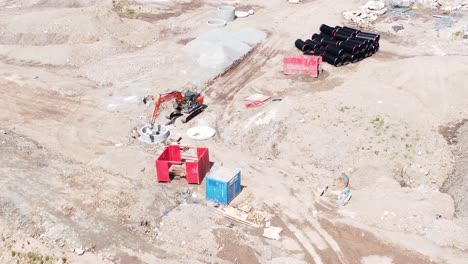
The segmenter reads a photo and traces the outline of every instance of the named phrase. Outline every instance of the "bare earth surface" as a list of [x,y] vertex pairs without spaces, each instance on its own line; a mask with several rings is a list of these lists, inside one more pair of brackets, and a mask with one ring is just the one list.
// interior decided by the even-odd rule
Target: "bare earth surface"
[[[245,11],[255,9],[255,15],[233,21],[226,26],[227,32],[252,27],[265,33],[267,38],[216,78],[193,75],[191,57],[183,51],[184,45],[210,29],[205,20],[215,17],[219,1],[167,1],[0,0],[0,263],[403,263],[465,263],[468,258],[468,59],[468,43],[459,33],[468,22],[466,6],[452,14],[458,19],[451,27],[437,28],[434,15],[441,11],[421,8],[403,17],[384,15],[369,30],[381,33],[381,51],[359,63],[336,68],[324,63],[324,73],[318,78],[282,75],[282,57],[297,53],[293,43],[296,38],[309,38],[323,24],[344,25],[342,12],[359,6],[366,1],[304,1],[294,6],[284,1],[223,1]],[[204,197],[205,184],[188,186],[182,178],[166,184],[156,183],[154,161],[164,147],[163,143],[150,145],[128,139],[131,128],[148,123],[150,111],[140,101],[144,95],[161,93],[169,88],[182,89],[189,82],[204,94],[209,108],[186,125],[177,120],[171,127],[171,139],[182,137],[182,145],[209,147],[212,163],[241,168],[243,191],[231,204],[235,207],[246,204],[271,215],[271,225],[283,228],[280,240],[271,240],[262,236],[263,228],[251,228],[225,218]],[[335,205],[332,194],[319,198],[320,192],[344,172],[349,176],[352,198],[346,206]],[[195,142],[186,136],[186,130],[199,124],[211,126],[218,132],[212,140]],[[244,98],[255,93],[264,93],[282,101],[270,101],[258,108],[249,109],[244,106]],[[403,26],[402,30],[395,32],[394,25]],[[166,122],[161,115],[157,122]]]

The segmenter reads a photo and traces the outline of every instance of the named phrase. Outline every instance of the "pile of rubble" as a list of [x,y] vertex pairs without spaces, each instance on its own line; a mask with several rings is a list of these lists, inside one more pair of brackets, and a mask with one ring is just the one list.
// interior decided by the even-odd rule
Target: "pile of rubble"
[[387,12],[387,9],[382,1],[368,1],[365,5],[361,6],[356,9],[343,12],[343,16],[344,18],[353,22],[361,26],[367,26],[371,23],[378,19],[379,17]]

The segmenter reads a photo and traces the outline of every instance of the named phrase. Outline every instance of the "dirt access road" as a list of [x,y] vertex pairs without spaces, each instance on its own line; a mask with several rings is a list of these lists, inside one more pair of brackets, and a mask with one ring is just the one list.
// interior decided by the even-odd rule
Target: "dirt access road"
[[[244,190],[231,204],[236,207],[246,204],[271,216],[271,225],[283,227],[279,241],[262,238],[262,228],[248,228],[220,216],[204,198],[204,186],[187,186],[182,179],[159,185],[155,180],[154,159],[165,146],[144,144],[127,139],[130,128],[147,123],[149,110],[139,102],[142,96],[163,91],[169,87],[181,87],[190,80],[184,71],[187,61],[181,50],[185,44],[210,29],[204,22],[215,15],[216,1],[146,1],[128,3],[119,1],[50,1],[0,1],[0,263],[61,263],[434,263],[463,263],[468,245],[465,191],[466,187],[466,123],[468,104],[465,86],[467,68],[467,44],[456,32],[466,21],[464,10],[459,11],[458,22],[447,28],[435,31],[431,11],[424,9],[405,19],[383,15],[372,28],[382,34],[381,50],[371,58],[339,69],[324,65],[324,74],[318,79],[284,76],[281,72],[282,56],[297,52],[292,44],[295,39],[309,37],[322,24],[346,24],[340,13],[363,3],[344,1],[304,1],[299,5],[290,5],[283,1],[226,1],[243,10],[255,9],[255,15],[229,23],[225,30],[233,31],[252,26],[268,36],[242,60],[218,77],[196,85],[205,95],[209,109],[186,125],[177,121],[171,129],[172,140],[182,136],[182,145],[208,146],[213,163],[241,168]],[[343,171],[349,174],[353,198],[344,208],[316,197],[323,187],[332,183]],[[203,143],[191,141],[185,134],[186,128],[204,123],[217,129],[217,136]],[[243,98],[257,91],[281,99],[254,109],[244,108]],[[402,25],[404,29],[395,33],[393,25]]]

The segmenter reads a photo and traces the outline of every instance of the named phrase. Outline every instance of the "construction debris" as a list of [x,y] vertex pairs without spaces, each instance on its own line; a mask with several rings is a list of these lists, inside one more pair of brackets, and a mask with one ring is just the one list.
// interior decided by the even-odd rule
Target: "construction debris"
[[247,219],[257,224],[260,224],[264,222],[269,219],[271,217],[269,213],[263,211],[257,210],[251,210],[253,211],[249,212]]
[[337,203],[342,206],[346,205],[349,201],[351,199],[352,195],[349,190],[350,189],[344,188],[341,194],[339,196],[338,194]]
[[253,208],[249,203],[245,202],[241,204],[236,208],[246,213],[249,213],[252,209]]
[[247,216],[246,214],[242,214],[236,209],[232,207],[229,206],[225,208],[223,209],[225,210],[215,209],[216,212],[221,214],[229,219],[237,222],[247,226],[249,227],[256,228],[260,227],[260,226],[253,222],[247,220]]
[[392,0],[391,3],[392,6],[395,7],[403,7],[407,8],[412,6],[414,5],[414,1],[412,0]]
[[264,211],[258,210],[253,208],[249,203],[245,202],[236,207],[242,217],[244,217],[248,220],[253,222],[257,224],[262,224],[262,223],[270,220],[271,216],[270,214]]
[[235,11],[235,14],[236,18],[245,18],[251,15],[255,14],[254,10],[250,9],[249,11]]
[[74,249],[74,252],[78,255],[82,255],[84,254],[86,250],[81,246],[82,247]]
[[361,26],[369,26],[373,22],[379,18],[379,17],[387,12],[387,8],[385,8],[385,4],[380,1],[368,1],[365,5],[361,6],[356,9],[344,12],[343,13],[344,18],[353,22]]
[[348,187],[349,183],[349,177],[347,175],[343,174],[338,178],[334,180],[333,186],[335,186],[339,188],[344,188]]
[[244,99],[246,107],[248,108],[252,108],[257,107],[263,104],[265,104],[263,103],[271,98],[271,96],[269,96],[261,94],[254,94]]
[[191,188],[186,188],[185,190],[176,192],[176,194],[178,194],[181,198],[186,199],[190,197],[192,197],[193,189]]
[[280,227],[271,226],[267,228],[264,228],[264,231],[263,236],[270,239],[279,240],[280,238],[280,233],[281,233],[283,229]]

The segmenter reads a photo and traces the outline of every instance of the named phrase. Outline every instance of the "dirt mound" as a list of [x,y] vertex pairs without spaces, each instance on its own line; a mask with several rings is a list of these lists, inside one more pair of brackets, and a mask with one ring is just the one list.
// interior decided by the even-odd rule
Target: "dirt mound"
[[9,60],[43,64],[80,66],[87,63],[100,60],[104,58],[151,44],[160,33],[153,24],[138,20],[121,19],[118,15],[108,8],[100,6],[91,6],[83,8],[49,8],[33,10],[20,15],[12,11],[6,16],[0,18],[0,54]]
[[468,119],[464,119],[460,121],[451,123],[446,126],[440,128],[439,131],[447,141],[447,143],[453,147],[452,151],[455,159],[454,168],[453,172],[449,176],[443,186],[443,191],[446,192],[452,196],[455,202],[456,208],[456,214],[459,216],[468,217],[468,198],[466,194],[468,190]]

